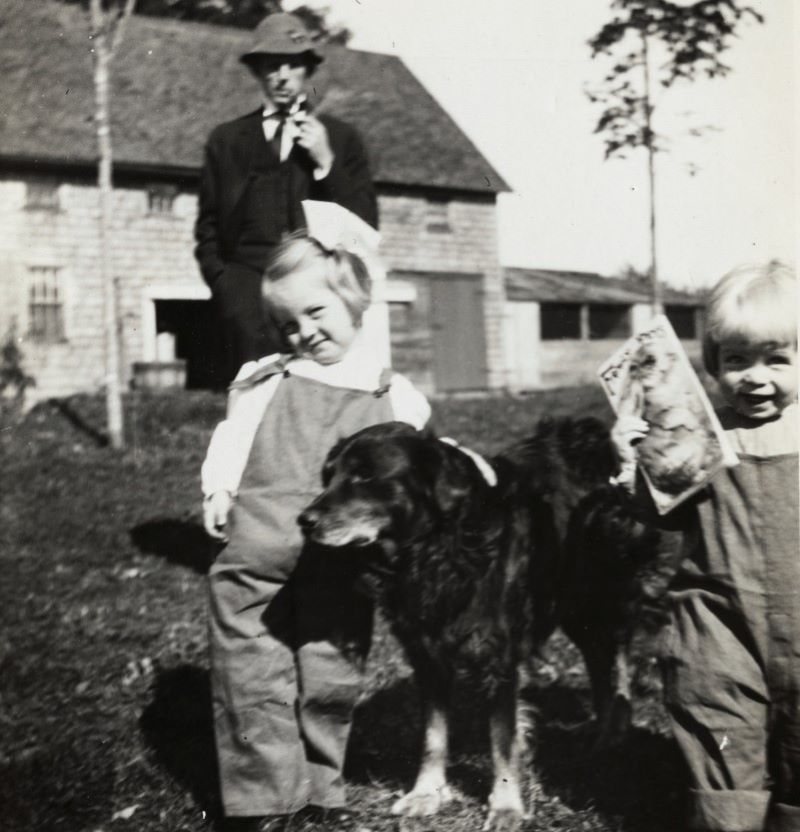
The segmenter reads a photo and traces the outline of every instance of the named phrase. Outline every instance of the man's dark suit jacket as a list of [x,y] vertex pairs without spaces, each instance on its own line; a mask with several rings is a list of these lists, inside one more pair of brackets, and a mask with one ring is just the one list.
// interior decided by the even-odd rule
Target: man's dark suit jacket
[[[254,151],[265,142],[262,124],[262,110],[258,111],[214,128],[207,142],[201,180],[198,217],[195,228],[196,246],[195,253],[205,280],[214,291],[236,246],[243,219],[243,199],[251,173]],[[275,208],[264,220],[270,239],[277,243],[283,233],[303,225],[300,200],[309,199],[335,202],[352,211],[377,228],[377,204],[365,150],[357,132],[347,124],[325,114],[318,117],[325,126],[335,158],[328,176],[319,181],[314,180],[312,163],[304,148],[295,147],[284,164],[280,165],[276,156],[275,171]]]

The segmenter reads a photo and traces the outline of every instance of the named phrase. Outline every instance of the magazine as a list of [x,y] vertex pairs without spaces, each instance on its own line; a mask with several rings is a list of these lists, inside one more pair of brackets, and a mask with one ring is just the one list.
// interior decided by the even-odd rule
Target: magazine
[[666,514],[701,488],[723,467],[737,465],[738,459],[688,358],[668,319],[662,315],[654,318],[647,327],[631,338],[599,368],[598,373],[603,388],[617,416],[633,415],[645,419],[650,430],[637,446],[638,463],[659,514]]

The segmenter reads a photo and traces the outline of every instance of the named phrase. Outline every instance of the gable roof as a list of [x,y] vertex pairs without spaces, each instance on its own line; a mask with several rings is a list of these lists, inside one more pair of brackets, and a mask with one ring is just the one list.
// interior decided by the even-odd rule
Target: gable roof
[[[262,100],[258,86],[237,58],[251,43],[252,33],[240,29],[133,15],[112,66],[113,91],[111,120],[115,162],[153,167],[199,169],[203,144],[213,126],[254,110]],[[366,142],[376,183],[430,187],[496,194],[509,187],[458,126],[396,56],[330,47],[324,64],[313,78],[313,94],[318,108],[355,125]],[[94,106],[91,47],[87,16],[79,7],[42,0],[3,0],[0,15],[0,99],[5,102],[5,116],[0,118],[0,154],[7,158],[78,163],[93,163],[97,155],[93,122]]]
[[[605,277],[597,273],[510,267],[504,269],[507,300],[547,302],[629,304],[650,302],[649,286],[643,282],[641,286],[628,279]],[[672,305],[703,306],[703,298],[699,295],[665,286],[663,288],[663,302]]]

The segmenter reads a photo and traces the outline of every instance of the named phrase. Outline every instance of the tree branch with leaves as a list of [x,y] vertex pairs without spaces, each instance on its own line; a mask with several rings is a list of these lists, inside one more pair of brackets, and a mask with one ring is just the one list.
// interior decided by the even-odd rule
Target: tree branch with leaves
[[[645,148],[647,154],[649,187],[650,275],[654,311],[662,311],[662,296],[657,266],[656,205],[656,154],[663,151],[663,138],[654,128],[654,93],[657,88],[667,90],[677,83],[725,77],[732,69],[723,59],[745,21],[763,23],[764,17],[757,9],[736,0],[698,0],[694,3],[676,0],[613,0],[613,17],[589,41],[592,58],[606,57],[612,65],[599,86],[587,91],[588,98],[603,109],[593,132],[604,137],[606,158],[625,158],[629,151]],[[692,134],[700,134],[703,128],[695,128]]]
[[[135,11],[137,15],[160,17],[252,29],[266,16],[283,10],[280,0],[138,0]],[[325,5],[308,5],[304,4],[292,9],[292,13],[303,19],[316,41],[346,45],[353,34],[344,25],[333,23],[330,19],[330,8]],[[60,0],[61,2],[86,6],[92,0]]]

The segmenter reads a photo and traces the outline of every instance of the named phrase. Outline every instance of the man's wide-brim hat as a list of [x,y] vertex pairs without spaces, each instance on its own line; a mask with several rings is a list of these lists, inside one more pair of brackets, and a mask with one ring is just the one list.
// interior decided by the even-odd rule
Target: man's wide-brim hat
[[240,56],[240,61],[249,66],[261,56],[271,56],[307,54],[310,63],[319,65],[323,60],[323,56],[319,51],[307,27],[299,17],[285,12],[269,14],[254,30],[251,48]]

